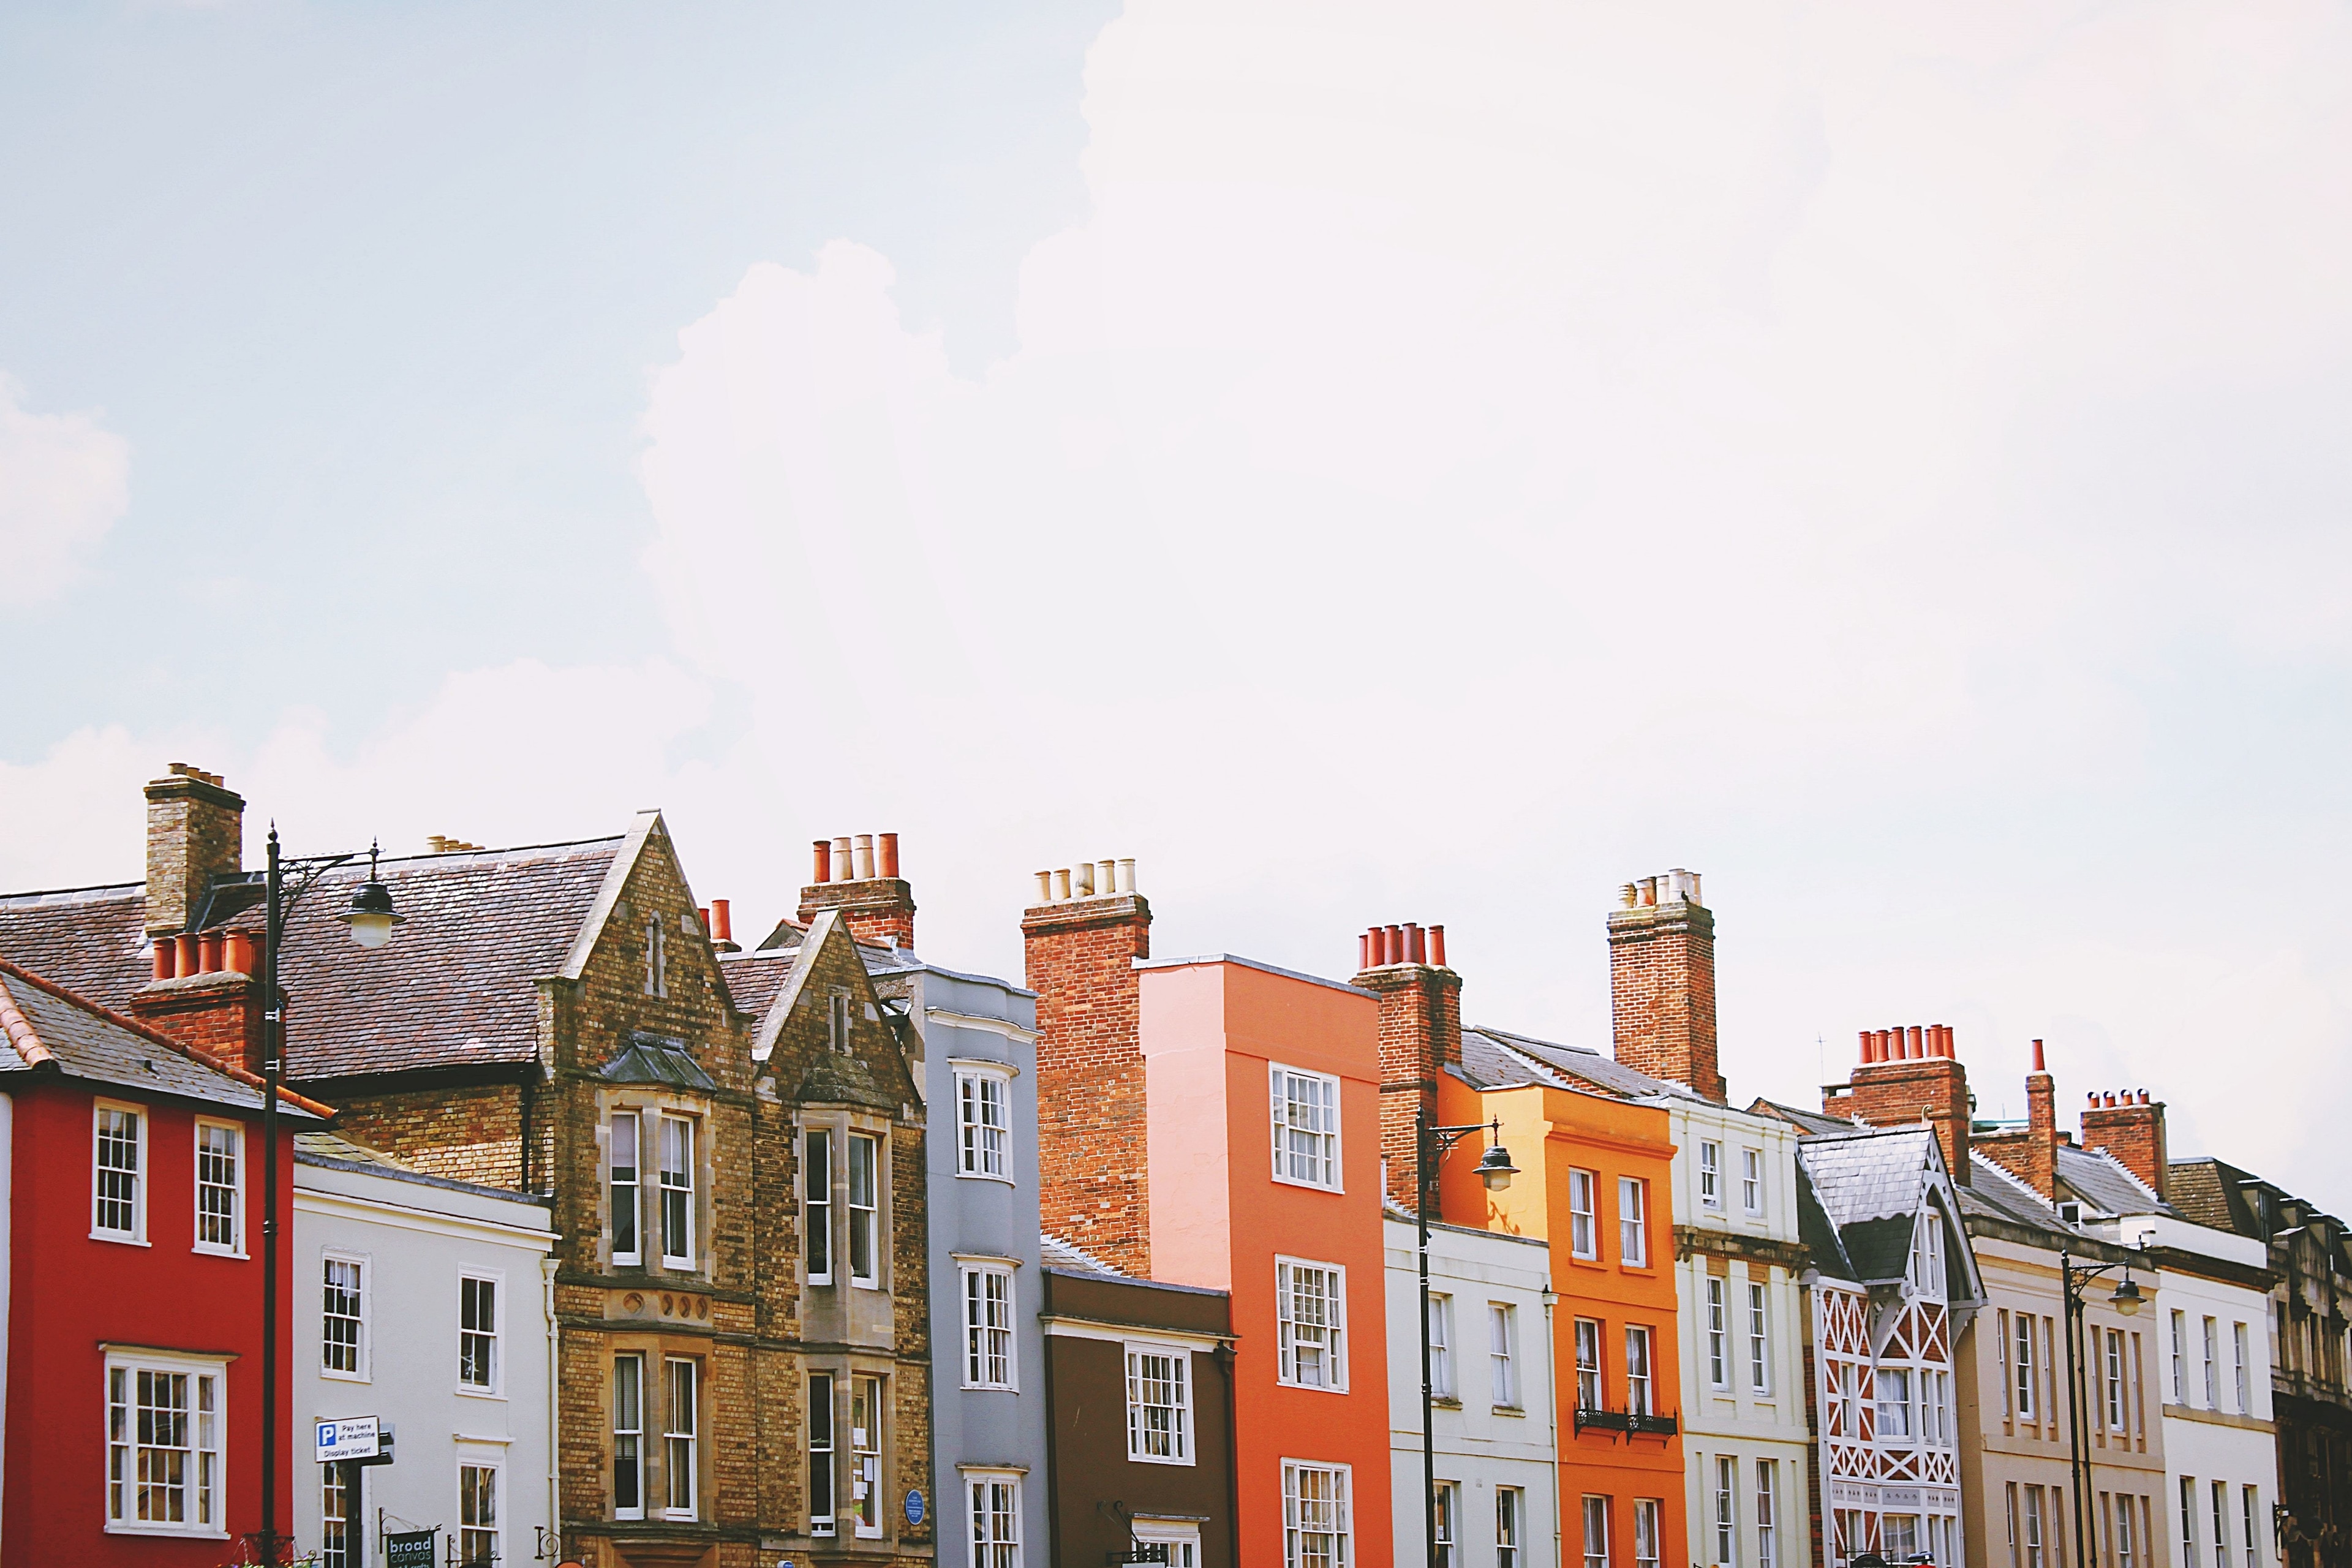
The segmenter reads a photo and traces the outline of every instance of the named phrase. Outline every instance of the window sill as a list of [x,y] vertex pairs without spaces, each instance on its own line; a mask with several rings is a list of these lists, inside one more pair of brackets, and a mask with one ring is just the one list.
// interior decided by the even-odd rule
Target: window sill
[[324,1380],[364,1384],[373,1381],[369,1373],[328,1370],[322,1368],[319,1375]]
[[1017,1184],[1012,1176],[983,1172],[959,1170],[956,1173],[958,1180],[965,1180],[992,1182],[1010,1187]]
[[1448,1394],[1433,1394],[1431,1400],[1433,1406],[1458,1411],[1464,1407],[1459,1397]]
[[104,1525],[104,1533],[149,1537],[207,1540],[226,1540],[229,1538],[226,1531],[194,1529],[162,1524],[145,1524],[130,1521],[110,1521]]
[[[89,1235],[89,1239],[114,1244],[144,1247],[152,1247],[152,1243],[141,1237],[117,1233],[93,1231]],[[181,1533],[176,1531],[158,1531],[142,1529],[136,1533]]]
[[247,1260],[250,1255],[244,1250],[201,1244],[196,1244],[190,1248],[194,1255],[215,1257],[236,1260]]
[[1348,1388],[1323,1384],[1309,1384],[1290,1380],[1277,1378],[1277,1386],[1302,1391],[1343,1395],[1349,1392]]
[[1273,1174],[1270,1178],[1275,1184],[1305,1191],[1324,1193],[1335,1195],[1345,1195],[1344,1184],[1328,1184],[1302,1180],[1279,1174]]
[[506,1397],[501,1392],[459,1385],[454,1391],[457,1396],[484,1400],[505,1401]]
[[1527,1414],[1526,1408],[1519,1405],[1495,1405],[1490,1407],[1492,1415],[1524,1418]]
[[1173,1458],[1140,1455],[1130,1453],[1128,1457],[1129,1462],[1161,1466],[1186,1468],[1197,1468],[1195,1459],[1189,1458]]
[[998,1392],[1016,1394],[1019,1391],[1017,1384],[996,1384],[964,1383],[959,1385],[962,1392]]

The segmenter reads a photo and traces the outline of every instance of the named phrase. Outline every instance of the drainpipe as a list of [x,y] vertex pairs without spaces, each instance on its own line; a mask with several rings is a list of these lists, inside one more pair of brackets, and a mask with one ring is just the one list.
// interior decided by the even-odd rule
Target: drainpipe
[[551,1251],[541,1261],[544,1313],[547,1326],[547,1474],[551,1552],[556,1548],[562,1527],[558,1463],[559,1376],[560,1373],[559,1337],[554,1286],[559,1263]]
[[1558,1394],[1554,1331],[1554,1312],[1558,1296],[1548,1285],[1542,1293],[1547,1366],[1548,1417],[1552,1460],[1549,1468],[1553,1498],[1554,1534],[1553,1568],[1562,1568],[1564,1522],[1558,1450]]
[[1231,1342],[1220,1342],[1216,1354],[1224,1374],[1226,1412],[1228,1506],[1229,1563],[1232,1568],[1240,1568],[1238,1506],[1237,1394],[1236,1346]]

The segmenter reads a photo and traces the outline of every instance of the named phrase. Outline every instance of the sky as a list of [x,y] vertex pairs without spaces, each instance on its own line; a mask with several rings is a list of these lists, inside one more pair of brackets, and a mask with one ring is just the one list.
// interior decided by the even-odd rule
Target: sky
[[2327,1129],[2352,1118],[2352,938],[2344,792],[2352,739],[2352,11],[2316,0],[1972,5],[1301,3],[592,6],[139,3],[0,10],[0,888],[66,887],[139,875],[142,782],[178,759],[224,773],[297,849],[589,837],[661,806],[697,889],[758,930],[793,908],[813,837],[898,831],[926,957],[1018,977],[1018,917],[1036,868],[1134,856],[1161,955],[1224,950],[1343,977],[1369,923],[1445,923],[1469,1021],[1606,1047],[1606,913],[1623,880],[1690,867],[1717,916],[1724,1064],[1734,1091],[1811,1103],[1853,1063],[1858,1029],[1949,1023],[1985,1115],[2021,1116],[2031,1039],[2046,1039],[2066,1126],[2085,1090],[2145,1088],[2167,1104],[2174,1155],[2213,1154],[2352,1210]]

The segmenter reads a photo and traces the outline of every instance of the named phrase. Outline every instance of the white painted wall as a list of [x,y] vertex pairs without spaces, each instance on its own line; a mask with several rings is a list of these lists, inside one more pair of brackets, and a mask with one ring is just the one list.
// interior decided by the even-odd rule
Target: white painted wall
[[[2166,1531],[2175,1568],[2267,1568],[2278,1560],[2269,1514],[2276,1497],[2277,1449],[2273,1423],[2268,1293],[2184,1268],[2161,1270],[2157,1293],[2157,1369],[2163,1395],[2163,1438],[2168,1476]],[[2251,1268],[2267,1267],[2266,1248],[2256,1240],[2163,1216],[2130,1216],[2118,1223],[2126,1245],[2139,1240]],[[2210,1317],[2217,1326],[2214,1388],[2205,1385],[2202,1324]],[[2226,1489],[2221,1529],[2223,1554],[2217,1557],[2211,1486],[2218,1479]],[[2245,1399],[2239,1399],[2234,1342],[2241,1324],[2246,1347]],[[2245,1488],[2254,1487],[2252,1554],[2248,1554]],[[2176,1323],[2185,1337],[2176,1379],[2173,1344]],[[2189,1483],[2192,1507],[2185,1528],[2181,1495],[2184,1479]]]
[[[1454,1382],[1459,1402],[1434,1406],[1433,1426],[1437,1479],[1456,1483],[1461,1502],[1454,1562],[1461,1568],[1496,1568],[1496,1488],[1519,1488],[1526,1508],[1519,1562],[1523,1568],[1559,1563],[1557,1441],[1548,1246],[1524,1238],[1433,1223],[1431,1248],[1431,1289],[1452,1296]],[[1420,1299],[1415,1225],[1391,1216],[1384,1222],[1395,1542],[1399,1563],[1421,1563],[1425,1532],[1422,1444]],[[1516,1322],[1517,1408],[1498,1408],[1494,1401],[1488,1307],[1498,1302],[1513,1308]]]
[[[320,1540],[322,1468],[311,1458],[311,1421],[375,1415],[397,1426],[397,1462],[363,1470],[362,1510],[365,1543],[352,1568],[375,1568],[382,1561],[375,1528],[379,1507],[395,1518],[392,1529],[441,1525],[445,1543],[458,1525],[458,1466],[488,1463],[499,1468],[500,1559],[529,1563],[538,1547],[537,1529],[551,1523],[551,1413],[547,1264],[552,1250],[550,1210],[539,1200],[431,1178],[316,1163],[307,1154],[297,1163],[293,1226],[294,1519],[299,1550],[315,1551]],[[360,1379],[326,1375],[322,1363],[322,1268],[330,1252],[360,1258],[367,1265],[365,1360]],[[459,1278],[471,1270],[501,1280],[500,1385],[490,1397],[458,1391]]]

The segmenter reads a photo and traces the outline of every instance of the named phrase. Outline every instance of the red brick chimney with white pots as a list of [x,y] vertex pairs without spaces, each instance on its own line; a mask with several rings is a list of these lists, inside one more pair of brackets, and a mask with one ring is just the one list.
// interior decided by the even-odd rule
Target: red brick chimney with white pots
[[2087,1148],[2104,1148],[2161,1199],[2166,1197],[2167,1151],[2164,1102],[2152,1102],[2146,1089],[2133,1091],[2093,1092],[2081,1119],[2081,1143]]
[[797,920],[803,927],[824,910],[839,910],[854,939],[867,945],[913,948],[915,907],[909,884],[899,877],[898,834],[843,836],[813,841],[813,883],[802,888]]
[[1713,915],[1702,903],[1699,875],[1678,868],[1667,874],[1623,885],[1620,908],[1608,915],[1614,1053],[1617,1061],[1652,1077],[1685,1084],[1710,1100],[1727,1101],[1727,1084],[1719,1070]]
[[1936,1025],[1860,1031],[1860,1060],[1846,1085],[1825,1088],[1823,1106],[1827,1113],[1876,1127],[1926,1123],[1934,1130],[1954,1180],[1963,1185],[1970,1182],[1971,1109],[1965,1068],[1957,1058],[1955,1037],[1949,1026]]
[[1359,937],[1359,971],[1349,984],[1378,994],[1381,1084],[1381,1118],[1383,1165],[1390,1199],[1409,1209],[1415,1205],[1415,1113],[1425,1110],[1433,1124],[1437,1120],[1438,1079],[1447,1066],[1458,1068],[1462,1062],[1461,978],[1446,965],[1444,926],[1376,925]]
[[1139,981],[1134,961],[1150,957],[1150,907],[1136,889],[1133,859],[1095,861],[1035,874],[1034,902],[1023,914],[1026,984],[1036,993],[1041,1223],[1044,1229],[1139,1278],[1150,1276],[1147,1105],[1139,1032]]

